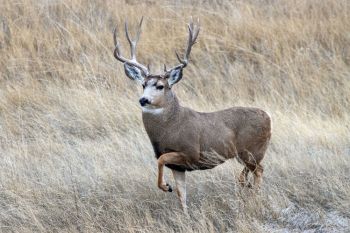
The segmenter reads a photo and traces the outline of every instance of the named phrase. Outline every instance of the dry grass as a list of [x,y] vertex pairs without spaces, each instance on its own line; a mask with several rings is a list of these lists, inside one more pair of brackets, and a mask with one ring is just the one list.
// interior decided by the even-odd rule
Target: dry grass
[[[350,232],[350,112],[350,2],[346,0],[305,0],[191,1],[108,1],[1,0],[0,8],[0,232],[261,232]],[[151,146],[141,123],[141,112],[136,101],[142,89],[125,77],[121,66],[112,56],[112,30],[116,22],[121,25],[125,17],[135,24],[142,14],[146,20],[139,48],[139,61],[151,63],[154,71],[160,70],[161,63],[174,64],[176,60],[173,51],[184,46],[186,35],[185,24],[191,14],[200,18],[202,27],[198,42],[192,53],[192,62],[185,72],[185,76],[175,89],[183,105],[203,111],[212,111],[235,105],[257,106],[271,112],[274,125],[272,141],[265,160],[264,182],[260,193],[256,194],[237,185],[236,178],[242,168],[236,161],[230,161],[212,170],[189,173],[188,185],[190,217],[183,216],[174,193],[164,193],[156,188],[156,165]]]

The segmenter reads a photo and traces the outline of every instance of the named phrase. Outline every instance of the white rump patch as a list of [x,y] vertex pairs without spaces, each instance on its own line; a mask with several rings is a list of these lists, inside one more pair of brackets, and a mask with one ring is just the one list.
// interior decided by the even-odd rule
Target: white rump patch
[[272,122],[273,124],[272,120],[271,115],[269,112],[265,111],[265,113],[269,116],[271,123],[271,133],[272,131],[272,127],[273,129]]

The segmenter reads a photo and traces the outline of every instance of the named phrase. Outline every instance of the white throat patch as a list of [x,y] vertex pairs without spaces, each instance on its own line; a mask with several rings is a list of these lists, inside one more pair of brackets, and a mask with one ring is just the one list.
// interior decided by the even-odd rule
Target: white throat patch
[[163,110],[163,108],[156,108],[142,107],[142,111],[145,113],[150,113],[156,115],[162,114]]

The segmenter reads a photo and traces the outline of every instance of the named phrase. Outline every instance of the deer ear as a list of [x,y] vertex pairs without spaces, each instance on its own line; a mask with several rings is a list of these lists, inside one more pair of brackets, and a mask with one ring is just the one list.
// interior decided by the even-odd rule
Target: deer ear
[[141,82],[144,80],[144,77],[143,77],[140,69],[134,66],[130,65],[126,63],[124,63],[124,69],[125,73],[131,80],[135,80]]
[[176,68],[172,70],[171,70],[169,75],[168,80],[167,80],[170,87],[181,80],[182,78],[182,67],[178,68]]

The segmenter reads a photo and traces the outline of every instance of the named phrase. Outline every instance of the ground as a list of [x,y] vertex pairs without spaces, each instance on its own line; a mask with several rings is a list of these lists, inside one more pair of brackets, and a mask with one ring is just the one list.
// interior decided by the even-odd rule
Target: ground
[[[346,0],[304,1],[300,0],[194,1],[92,1],[2,0],[0,8],[0,232],[286,232],[350,232],[350,112],[350,2]],[[273,121],[272,139],[263,163],[265,170],[260,192],[240,188],[237,179],[242,167],[236,160],[229,161],[211,170],[188,173],[188,192],[189,216],[183,215],[175,193],[164,193],[156,187],[156,160],[142,123],[138,99],[143,89],[125,76],[121,65],[113,56],[112,30],[117,24],[125,56],[129,55],[123,32],[123,22],[127,18],[131,27],[135,26],[142,14],[145,18],[138,53],[139,62],[150,63],[152,72],[160,72],[163,62],[170,66],[177,64],[174,50],[183,52],[187,34],[185,26],[191,16],[200,18],[201,30],[197,44],[193,47],[190,64],[185,70],[183,79],[174,88],[182,105],[201,111],[214,111],[233,106],[254,106],[269,111]],[[168,182],[174,184],[168,169],[166,175]]]

